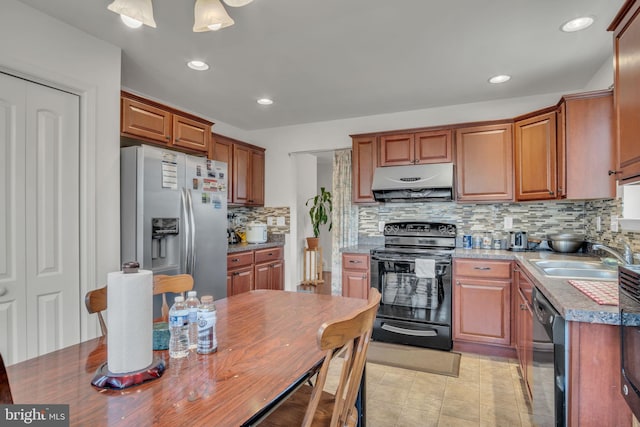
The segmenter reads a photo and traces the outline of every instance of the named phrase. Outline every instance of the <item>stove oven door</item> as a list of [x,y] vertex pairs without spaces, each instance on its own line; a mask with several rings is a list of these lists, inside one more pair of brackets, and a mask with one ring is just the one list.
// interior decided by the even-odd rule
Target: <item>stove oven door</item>
[[[373,334],[373,340],[449,350],[452,348],[451,332],[451,255],[416,255],[384,252],[371,254],[371,285],[377,288],[382,296]],[[415,261],[417,257],[435,259],[435,278],[418,278],[415,273]]]

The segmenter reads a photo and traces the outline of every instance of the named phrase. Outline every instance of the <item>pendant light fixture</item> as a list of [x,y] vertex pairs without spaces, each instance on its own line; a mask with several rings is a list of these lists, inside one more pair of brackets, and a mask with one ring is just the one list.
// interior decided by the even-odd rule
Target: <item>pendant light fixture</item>
[[106,8],[116,13],[121,15],[121,18],[125,24],[133,28],[139,27],[141,23],[153,28],[156,28],[156,24],[153,17],[152,0],[115,0]]
[[252,2],[254,0],[223,0],[225,4],[226,4],[231,7],[241,7],[246,5]]
[[194,17],[195,17],[193,31],[196,32],[215,31],[233,25],[234,23],[233,19],[229,16],[219,0],[195,0]]

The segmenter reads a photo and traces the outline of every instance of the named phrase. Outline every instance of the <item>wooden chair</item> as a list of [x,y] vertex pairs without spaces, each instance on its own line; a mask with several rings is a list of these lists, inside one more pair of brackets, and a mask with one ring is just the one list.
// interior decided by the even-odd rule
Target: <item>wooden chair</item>
[[13,400],[7,373],[5,365],[1,353],[0,356],[0,404],[13,404]]
[[156,321],[168,321],[169,306],[166,299],[166,292],[175,293],[181,293],[184,297],[184,292],[186,292],[193,289],[194,280],[192,276],[188,274],[172,275],[154,275],[153,292],[154,295],[162,294],[162,306],[161,311],[162,315],[160,319],[156,319]]
[[87,292],[85,299],[85,304],[89,314],[97,313],[100,326],[103,336],[107,336],[107,327],[104,319],[101,312],[107,309],[107,287],[106,286]]
[[[304,385],[285,401],[261,423],[261,426],[304,426],[328,426],[332,427],[355,426],[357,422],[357,413],[355,403],[364,369],[368,346],[381,296],[377,289],[371,288],[367,306],[350,317],[323,324],[318,331],[317,340],[319,348],[327,353],[318,375],[315,386]],[[338,386],[335,395],[323,391],[332,357],[338,352],[344,358]]]

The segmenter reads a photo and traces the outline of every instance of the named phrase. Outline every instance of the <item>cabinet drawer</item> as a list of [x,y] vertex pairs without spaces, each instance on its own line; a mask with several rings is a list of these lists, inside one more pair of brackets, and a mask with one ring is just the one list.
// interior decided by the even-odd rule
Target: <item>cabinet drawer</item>
[[244,252],[241,252],[229,254],[227,256],[227,269],[229,270],[244,266],[253,264],[254,256],[253,251],[248,251]]
[[472,259],[456,259],[454,262],[454,271],[456,275],[471,277],[484,278],[509,279],[511,278],[511,262],[505,261],[484,260]]
[[370,269],[369,260],[369,255],[365,254],[343,254],[342,261],[343,261],[342,268],[350,270],[364,270],[368,271]]
[[266,262],[273,260],[279,260],[283,258],[283,251],[282,247],[276,247],[272,248],[262,249],[255,251],[255,264]]

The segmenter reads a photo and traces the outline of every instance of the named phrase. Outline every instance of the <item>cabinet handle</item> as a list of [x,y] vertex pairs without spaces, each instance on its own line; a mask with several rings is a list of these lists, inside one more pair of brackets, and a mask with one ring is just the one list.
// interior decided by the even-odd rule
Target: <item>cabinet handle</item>
[[238,258],[234,258],[230,261],[233,262],[238,262],[241,260]]
[[349,263],[354,264],[359,264],[362,262],[358,260],[350,260]]
[[176,138],[175,141],[175,142],[179,142],[180,140],[180,138]]
[[609,176],[614,175],[620,174],[623,172],[620,170],[609,170],[608,173]]
[[5,296],[3,295],[7,294],[8,290],[6,287],[2,287],[1,289],[0,287],[0,296]]
[[268,253],[268,256],[273,256],[273,253]]
[[168,135],[166,135],[165,138],[166,140],[170,140],[172,138]]
[[486,271],[491,270],[491,267],[474,267],[475,270],[479,270]]
[[362,277],[362,279],[367,279],[367,278],[366,274],[363,274]]
[[458,279],[456,282],[457,287],[458,286],[460,286],[460,282]]
[[554,195],[554,191],[549,191],[549,195]]
[[233,272],[232,274],[233,276],[237,276],[241,274],[238,272]]
[[527,308],[526,304],[520,304],[520,309],[522,310],[526,310]]

